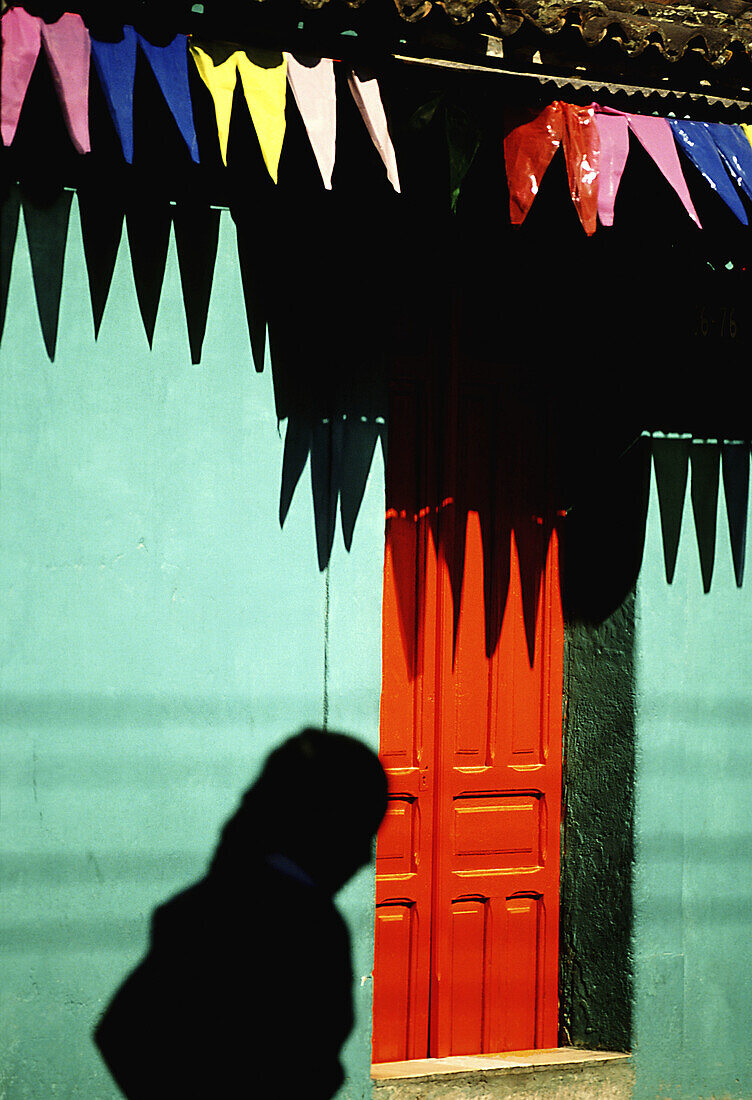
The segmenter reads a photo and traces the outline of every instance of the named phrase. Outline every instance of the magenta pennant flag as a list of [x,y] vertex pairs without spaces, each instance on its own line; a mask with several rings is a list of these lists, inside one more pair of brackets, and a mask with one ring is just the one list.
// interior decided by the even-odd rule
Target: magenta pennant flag
[[671,128],[667,119],[628,113],[626,117],[630,128],[648,154],[677,194],[692,220],[701,228],[701,224],[694,207],[681,167]]
[[598,197],[598,219],[603,226],[613,226],[615,199],[627,159],[629,146],[628,125],[626,116],[596,111],[595,119],[600,139],[600,173]]
[[89,104],[89,77],[91,46],[89,33],[79,14],[66,12],[54,23],[42,23],[41,36],[68,131],[75,147],[79,153],[91,152],[88,114]]
[[302,59],[286,52],[288,81],[304,124],[326,189],[331,189],[335,158],[336,136],[336,104],[334,66],[331,58]]
[[31,77],[41,46],[42,19],[29,14],[21,8],[15,7],[6,11],[0,20],[2,51],[0,62],[0,131],[3,143],[7,146],[13,141],[21,111]]
[[386,118],[377,80],[373,77],[357,74],[353,69],[348,75],[348,83],[356,103],[373,142],[386,168],[388,178],[396,192],[400,193],[400,187],[394,148],[388,130]]

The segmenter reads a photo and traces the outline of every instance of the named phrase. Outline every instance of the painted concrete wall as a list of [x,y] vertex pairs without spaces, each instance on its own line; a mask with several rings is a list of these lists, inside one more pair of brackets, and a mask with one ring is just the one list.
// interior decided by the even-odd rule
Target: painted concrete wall
[[560,1045],[614,1051],[630,1051],[632,1040],[632,887],[634,788],[634,710],[633,687],[634,593],[603,622],[593,623],[569,618],[566,634],[563,827],[562,832],[559,1019]]
[[687,493],[675,580],[669,587],[665,578],[656,492],[653,482],[643,565],[637,588],[635,669],[637,742],[634,898],[634,922],[636,1097],[640,1100],[659,1098],[752,1098],[752,802],[752,564],[747,554],[745,586],[735,587],[722,493],[719,504],[717,552],[711,590],[704,595],[689,500]]
[[[380,617],[384,516],[382,468],[377,454],[349,555],[338,535],[329,571],[329,623],[326,631],[326,577],[318,572],[310,491],[304,477],[283,531],[279,529],[278,506],[283,440],[275,420],[270,375],[253,373],[231,220],[225,213],[202,365],[191,367],[176,258],[172,244],[153,347],[149,350],[140,319],[124,240],[98,342],[94,343],[80,230],[73,201],[56,362],[47,359],[37,323],[28,253],[20,228],[0,360],[0,572],[2,587],[0,794],[2,842],[0,1093],[4,1100],[111,1097],[117,1094],[90,1041],[91,1028],[110,995],[144,950],[152,908],[202,873],[220,829],[272,746],[302,724],[323,722],[326,636],[328,724],[353,731],[377,748],[380,680]],[[367,869],[343,891],[342,905],[353,932],[358,1023],[346,1050],[348,1100],[369,1095],[373,884]]]

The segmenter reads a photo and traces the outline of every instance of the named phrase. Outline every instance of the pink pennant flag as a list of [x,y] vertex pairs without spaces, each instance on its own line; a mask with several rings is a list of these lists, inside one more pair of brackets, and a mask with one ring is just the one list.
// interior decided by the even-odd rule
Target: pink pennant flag
[[79,14],[66,12],[54,23],[41,23],[42,39],[68,130],[74,145],[79,153],[91,152],[88,113],[89,105],[89,80],[91,45],[89,32]]
[[677,194],[692,220],[701,228],[701,224],[693,204],[681,167],[673,135],[667,119],[635,114],[626,114],[631,129]]
[[287,78],[304,124],[326,189],[331,189],[335,157],[336,135],[336,105],[334,67],[332,59],[327,58],[302,60],[287,52]]
[[[664,118],[621,112],[612,108],[599,106],[597,116],[599,129],[606,118],[622,117],[678,196],[692,220],[701,228],[701,224],[694,207],[681,167],[673,135],[668,121]],[[615,149],[612,182],[606,182],[606,194],[604,198],[604,216],[609,217],[608,192],[612,186],[614,199],[624,167],[618,168],[618,158],[623,154],[623,143]],[[613,204],[610,208],[611,222],[601,219],[603,224],[613,224]],[[604,133],[610,124],[605,122]]]
[[68,131],[77,150],[82,153],[90,151],[88,115],[90,36],[79,14],[65,13],[55,22],[50,24],[18,7],[14,7],[5,12],[0,21],[2,36],[2,52],[0,82],[0,131],[4,145],[10,145],[14,138],[23,104],[36,61],[43,43]]
[[0,20],[0,34],[2,42],[2,54],[0,60],[0,132],[4,145],[9,146],[14,139],[22,107],[31,77],[41,46],[41,18],[29,14],[20,7],[13,7],[5,12]]
[[613,226],[615,201],[616,196],[628,155],[629,144],[627,119],[623,115],[598,112],[595,117],[601,143],[599,191],[598,196],[598,218],[603,226]]
[[366,77],[351,70],[348,75],[348,83],[353,96],[373,142],[386,168],[388,178],[395,191],[399,193],[400,189],[395,152],[388,130],[386,118],[377,81],[374,77]]

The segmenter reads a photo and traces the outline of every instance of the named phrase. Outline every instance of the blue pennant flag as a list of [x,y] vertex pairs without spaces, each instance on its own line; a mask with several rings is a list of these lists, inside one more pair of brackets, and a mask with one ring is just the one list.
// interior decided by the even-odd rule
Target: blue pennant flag
[[199,162],[198,145],[193,116],[188,73],[187,37],[179,34],[167,46],[155,46],[135,31],[132,26],[123,26],[123,40],[113,43],[92,39],[92,51],[97,72],[127,162],[132,164],[134,151],[133,120],[133,101],[137,51],[139,44],[148,61],[170,110],[187,145],[192,159],[195,163]]
[[706,123],[693,121],[668,119],[679,146],[701,173],[711,187],[723,200],[744,225],[748,224],[747,214],[730,178]]
[[98,77],[114,124],[120,140],[126,162],[132,165],[133,159],[133,98],[136,66],[137,36],[133,26],[123,26],[123,40],[116,43],[91,39],[92,53]]
[[141,47],[150,65],[172,114],[187,145],[192,159],[195,163],[199,162],[198,146],[194,123],[188,73],[187,36],[179,33],[167,46],[155,46],[140,35],[138,36]]
[[731,175],[748,196],[752,199],[752,148],[741,126],[721,123],[708,123],[707,127]]

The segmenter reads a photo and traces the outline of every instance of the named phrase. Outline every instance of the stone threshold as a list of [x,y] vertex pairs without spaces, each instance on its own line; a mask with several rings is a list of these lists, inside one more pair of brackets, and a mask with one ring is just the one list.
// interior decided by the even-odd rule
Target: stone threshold
[[376,1064],[372,1065],[372,1079],[375,1085],[422,1079],[445,1079],[454,1075],[480,1074],[484,1077],[521,1074],[537,1071],[553,1070],[558,1071],[570,1069],[582,1070],[588,1067],[599,1067],[627,1065],[632,1061],[629,1053],[594,1051],[571,1048],[552,1048],[543,1050],[529,1050],[479,1055],[455,1056]]

